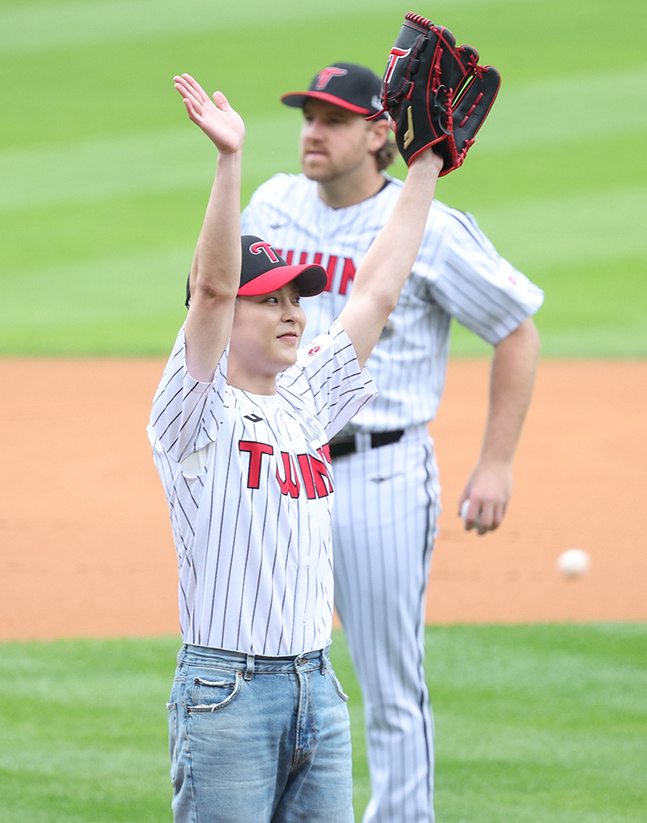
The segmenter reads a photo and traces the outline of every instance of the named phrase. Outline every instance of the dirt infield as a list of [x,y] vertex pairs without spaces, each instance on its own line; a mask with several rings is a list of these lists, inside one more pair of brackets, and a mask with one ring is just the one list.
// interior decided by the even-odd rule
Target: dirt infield
[[[643,526],[647,488],[647,362],[543,361],[515,466],[515,490],[506,520],[499,532],[483,537],[464,532],[454,510],[478,449],[486,405],[488,363],[484,360],[452,362],[440,416],[432,426],[439,457],[445,509],[432,568],[428,619],[435,623],[618,620],[647,620],[647,549]],[[0,640],[88,636],[152,635],[177,632],[175,561],[166,506],[144,433],[151,401],[164,362],[160,360],[76,360],[0,359],[0,493]],[[559,552],[574,546],[585,548],[593,558],[590,574],[578,581],[563,580],[554,569]]]

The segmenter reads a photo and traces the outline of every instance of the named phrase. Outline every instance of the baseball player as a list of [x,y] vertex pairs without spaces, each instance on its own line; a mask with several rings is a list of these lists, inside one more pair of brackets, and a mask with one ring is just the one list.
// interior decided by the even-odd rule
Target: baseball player
[[[498,254],[470,216],[434,201],[429,211],[421,246],[397,306],[388,319],[368,363],[380,395],[329,443],[337,482],[333,526],[335,599],[363,694],[372,795],[363,823],[430,823],[433,819],[433,724],[424,672],[424,619],[427,582],[440,509],[438,471],[428,424],[434,418],[443,391],[452,317],[493,346],[489,410],[481,452],[457,505],[470,500],[466,526],[482,535],[500,525],[511,493],[513,456],[533,387],[539,344],[532,316],[542,304],[543,292]],[[310,329],[319,332],[344,311],[358,283],[353,279],[398,200],[403,183],[383,172],[389,158],[387,120],[365,118],[380,112],[380,78],[367,68],[350,63],[336,63],[317,73],[307,91],[284,94],[282,102],[303,112],[300,146],[301,175],[276,174],[255,192],[242,217],[243,230],[268,237],[290,263],[317,263],[327,271],[327,286],[319,296],[303,302]]]
[[299,299],[324,289],[327,273],[317,264],[288,264],[269,243],[256,236],[240,236],[240,186],[244,124],[220,91],[210,98],[193,78],[184,74],[174,79],[189,116],[218,148],[217,170],[190,274],[188,312],[155,395],[148,432],[169,507],[178,560],[180,621],[183,641],[168,709],[174,820],[208,823],[288,823],[299,820],[343,823],[353,819],[350,737],[346,698],[331,669],[328,655],[333,613],[330,517],[335,488],[327,442],[376,392],[364,366],[413,264],[443,160],[427,150],[411,167],[395,210],[357,271],[352,297],[336,320],[307,346],[300,347],[305,318]]

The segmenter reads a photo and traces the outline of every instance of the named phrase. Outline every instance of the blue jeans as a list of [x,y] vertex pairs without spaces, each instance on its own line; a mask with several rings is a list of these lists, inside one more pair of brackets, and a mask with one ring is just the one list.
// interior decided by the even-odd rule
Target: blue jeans
[[180,652],[168,709],[172,783],[174,790],[172,805],[175,823],[297,823],[349,823],[353,822],[350,726],[345,695],[330,665],[327,649],[294,657],[261,657],[185,644]]

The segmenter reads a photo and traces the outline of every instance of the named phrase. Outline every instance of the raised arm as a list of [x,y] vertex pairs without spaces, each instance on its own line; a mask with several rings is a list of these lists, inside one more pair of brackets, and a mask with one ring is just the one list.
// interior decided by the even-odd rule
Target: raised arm
[[429,148],[412,161],[395,208],[361,262],[356,273],[350,297],[339,318],[354,346],[359,362],[363,367],[378,339],[391,311],[395,308],[401,291],[415,261],[423,235],[428,212],[434,196],[437,179],[443,165],[443,160]]
[[190,279],[191,301],[185,325],[187,366],[190,374],[197,380],[210,381],[225,349],[231,333],[236,295],[239,285],[241,262],[240,223],[240,194],[242,153],[245,131],[243,121],[229,104],[224,94],[215,91],[212,100],[189,74],[174,77],[175,87],[183,98],[189,117],[211,140],[218,150],[217,168],[192,265]]

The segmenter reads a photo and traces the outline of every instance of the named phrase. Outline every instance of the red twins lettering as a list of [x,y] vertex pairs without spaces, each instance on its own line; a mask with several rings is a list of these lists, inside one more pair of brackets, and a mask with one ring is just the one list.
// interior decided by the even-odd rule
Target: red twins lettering
[[263,454],[273,455],[274,450],[271,445],[259,443],[255,441],[239,441],[239,450],[242,452],[249,452],[250,456],[250,461],[248,470],[247,487],[251,489],[258,489],[260,486],[260,475],[262,459]]
[[285,452],[281,453],[284,477],[282,478],[280,472],[280,465],[277,469],[276,476],[279,483],[283,495],[289,495],[294,498],[298,497],[300,490],[300,484],[293,456]]
[[[311,473],[315,488],[316,494],[315,496],[320,498],[328,496],[333,490],[332,482],[328,470],[328,468],[324,461],[308,456],[308,468]],[[299,455],[299,460],[301,464],[301,458],[306,456]],[[305,474],[303,467],[301,472]]]
[[[276,477],[283,495],[298,498],[302,487],[308,499],[316,499],[328,496],[333,490],[332,478],[329,473],[329,463],[326,449],[319,449],[322,460],[308,454],[299,454],[295,456],[285,452],[280,453],[280,460],[276,472]],[[272,456],[274,452],[273,446],[253,441],[241,441],[239,443],[239,451],[250,455],[247,477],[247,488],[252,489],[259,489],[264,455]]]
[[[312,262],[325,268],[327,275],[327,282],[324,291],[329,292],[335,292],[341,295],[346,295],[356,273],[356,268],[352,258],[341,258],[336,255],[330,255],[324,260],[323,253],[317,252],[312,257]],[[294,249],[277,249],[278,253],[282,255],[290,266],[294,259],[298,259],[301,265],[307,265],[309,256],[308,252],[297,253]]]

